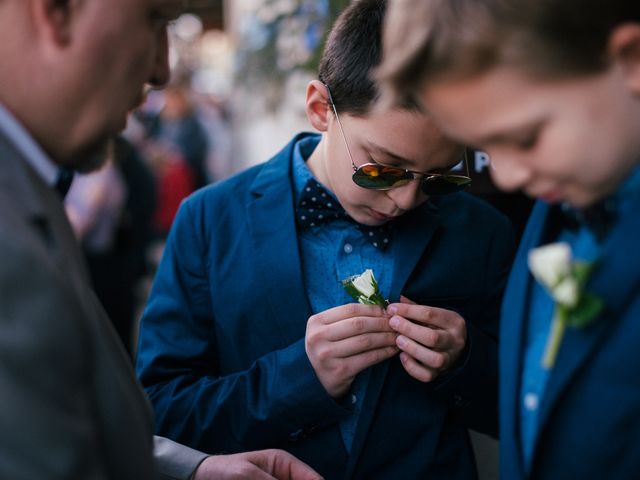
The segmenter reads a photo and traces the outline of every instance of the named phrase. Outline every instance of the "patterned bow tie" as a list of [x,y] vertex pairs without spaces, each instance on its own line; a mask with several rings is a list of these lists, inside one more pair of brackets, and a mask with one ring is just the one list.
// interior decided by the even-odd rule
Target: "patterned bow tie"
[[[339,219],[352,220],[343,208],[325,188],[314,179],[307,180],[307,182],[300,196],[296,210],[296,222],[300,228],[310,228]],[[391,239],[392,229],[390,225],[386,224],[379,226],[371,226],[356,224],[358,229],[362,232],[366,239],[375,247],[381,250],[385,250],[389,244]]]
[[616,221],[616,202],[612,199],[607,199],[589,207],[581,210],[571,208],[567,205],[560,206],[564,219],[563,226],[568,229],[574,231],[583,226],[590,230],[599,241],[602,241],[606,236],[611,226]]

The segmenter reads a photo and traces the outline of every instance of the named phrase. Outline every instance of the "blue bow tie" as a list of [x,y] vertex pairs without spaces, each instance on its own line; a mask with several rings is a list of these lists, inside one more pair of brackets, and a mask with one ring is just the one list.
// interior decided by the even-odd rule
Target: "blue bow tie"
[[599,202],[591,206],[584,209],[574,209],[565,204],[560,207],[563,217],[563,227],[569,230],[575,231],[584,226],[594,234],[598,241],[602,241],[606,236],[617,217],[617,206],[615,201],[611,198]]
[[[315,227],[329,222],[341,219],[352,220],[343,208],[325,188],[314,179],[310,179],[305,185],[299,199],[296,209],[296,221],[298,226],[303,229]],[[391,239],[392,229],[390,225],[386,224],[379,226],[371,226],[356,224],[358,229],[362,232],[366,239],[375,247],[381,250],[385,250],[389,244]]]

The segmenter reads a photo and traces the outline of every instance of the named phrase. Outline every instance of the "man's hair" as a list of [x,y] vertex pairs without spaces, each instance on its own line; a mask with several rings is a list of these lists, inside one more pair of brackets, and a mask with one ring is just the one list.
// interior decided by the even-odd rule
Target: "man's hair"
[[378,96],[378,91],[372,77],[372,71],[379,64],[381,56],[381,42],[383,18],[387,4],[386,0],[357,0],[348,6],[336,20],[327,39],[319,65],[319,79],[329,87],[334,102],[338,110],[355,115],[366,114]]
[[401,101],[416,94],[426,82],[444,78],[465,78],[482,73],[497,65],[517,66],[540,78],[587,74],[602,71],[607,65],[607,42],[612,29],[625,22],[640,22],[640,0],[395,0],[390,3],[384,35],[384,56],[376,76],[396,101]]

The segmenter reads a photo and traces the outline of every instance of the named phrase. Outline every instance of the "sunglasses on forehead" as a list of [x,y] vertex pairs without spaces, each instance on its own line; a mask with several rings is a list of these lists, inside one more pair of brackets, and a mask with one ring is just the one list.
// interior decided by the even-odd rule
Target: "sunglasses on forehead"
[[466,168],[466,175],[453,174],[448,171],[442,172],[419,172],[372,162],[357,166],[354,161],[333,99],[329,87],[325,84],[328,96],[345,144],[354,172],[352,178],[355,184],[365,189],[386,190],[401,187],[414,180],[419,180],[422,192],[427,195],[444,195],[460,191],[469,186],[472,181],[469,175],[467,149],[464,150],[463,161]]

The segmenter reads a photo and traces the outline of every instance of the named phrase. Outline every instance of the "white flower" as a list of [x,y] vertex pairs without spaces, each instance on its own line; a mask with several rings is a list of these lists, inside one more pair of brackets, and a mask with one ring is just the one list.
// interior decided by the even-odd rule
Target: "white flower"
[[375,282],[373,272],[371,269],[367,269],[360,275],[352,279],[352,283],[355,288],[366,298],[373,296],[376,292],[375,286]]
[[560,282],[565,277],[570,274],[572,257],[570,246],[565,242],[551,244],[533,249],[529,251],[528,262],[530,270],[536,279],[547,288],[552,288]]
[[554,300],[558,303],[571,308],[575,306],[579,299],[579,290],[577,281],[572,274],[572,255],[570,246],[564,242],[559,242],[533,249],[529,252],[528,261],[529,267],[533,275],[540,284],[545,287]]
[[572,308],[577,305],[579,298],[579,291],[577,281],[572,277],[567,277],[550,290],[552,298],[559,304]]
[[343,289],[355,300],[360,303],[370,305],[379,305],[386,308],[388,305],[388,301],[380,294],[378,285],[373,272],[371,269],[367,269],[362,274],[352,276],[342,280]]

